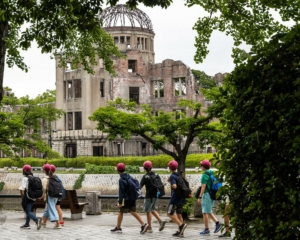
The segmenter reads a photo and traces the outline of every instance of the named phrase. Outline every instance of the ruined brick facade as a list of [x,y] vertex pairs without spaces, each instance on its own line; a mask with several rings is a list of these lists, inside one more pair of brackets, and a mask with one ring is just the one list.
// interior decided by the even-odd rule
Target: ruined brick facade
[[[65,157],[86,156],[119,155],[143,155],[155,153],[151,145],[141,138],[137,136],[129,140],[119,139],[112,141],[108,141],[106,135],[96,130],[95,131],[96,123],[88,119],[96,109],[102,106],[106,106],[107,101],[119,98],[129,99],[141,104],[147,103],[156,111],[162,110],[167,111],[173,111],[178,109],[177,104],[178,100],[182,98],[198,101],[204,101],[197,88],[194,77],[191,73],[190,68],[181,61],[175,61],[171,59],[167,59],[160,63],[155,63],[154,42],[154,38],[155,34],[151,28],[131,26],[109,26],[103,28],[110,33],[119,48],[128,58],[114,60],[114,68],[117,76],[113,76],[106,71],[103,66],[103,61],[99,58],[98,65],[94,67],[95,74],[91,75],[82,69],[72,70],[59,67],[59,55],[56,59],[56,90],[57,94],[56,105],[57,108],[64,109],[66,113],[64,117],[53,124],[52,128],[56,130],[52,135],[53,150],[58,152]],[[191,145],[190,151],[200,151],[199,147],[196,143]]]

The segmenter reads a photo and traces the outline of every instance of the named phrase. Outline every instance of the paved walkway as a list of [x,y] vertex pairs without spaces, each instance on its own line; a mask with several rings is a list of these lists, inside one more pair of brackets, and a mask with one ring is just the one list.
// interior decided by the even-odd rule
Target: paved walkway
[[[96,216],[83,214],[83,219],[77,220],[70,220],[70,213],[64,211],[65,222],[65,226],[60,229],[52,229],[55,223],[48,222],[46,228],[42,228],[38,231],[31,220],[31,229],[20,229],[20,226],[25,223],[24,214],[21,212],[16,212],[2,211],[7,217],[6,222],[0,226],[0,240],[9,240],[13,239],[20,240],[48,240],[70,239],[74,240],[99,239],[117,239],[136,240],[137,238],[142,239],[158,239],[162,240],[171,239],[176,239],[178,238],[171,235],[176,231],[177,227],[174,223],[167,223],[164,230],[160,232],[158,230],[158,224],[156,220],[152,225],[153,233],[146,233],[142,235],[139,233],[140,229],[140,226],[137,220],[130,214],[124,214],[124,218],[122,224],[123,234],[112,234],[109,230],[116,226],[117,217],[117,213],[106,213]],[[208,236],[200,236],[199,231],[204,229],[204,225],[202,221],[197,221],[189,223],[185,231],[184,238],[191,240],[195,239],[208,240],[217,240],[220,233],[215,234],[213,233]],[[210,225],[211,230],[214,229],[214,223],[210,221]],[[162,215],[162,218],[168,220],[167,215]],[[43,213],[37,213],[37,217],[41,217]],[[142,214],[144,221],[146,218],[145,214]],[[217,217],[221,220],[221,215]],[[224,238],[227,239],[233,239],[231,238]]]

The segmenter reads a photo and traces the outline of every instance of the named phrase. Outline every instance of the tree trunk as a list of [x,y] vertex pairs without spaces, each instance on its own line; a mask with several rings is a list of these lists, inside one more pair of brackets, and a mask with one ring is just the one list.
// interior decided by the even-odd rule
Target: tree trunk
[[5,38],[7,37],[8,31],[8,22],[6,21],[0,21],[0,102],[2,101],[4,93],[3,86],[4,73],[5,63],[6,49],[6,45]]
[[186,155],[184,156],[179,156],[177,161],[178,163],[178,172],[182,172],[185,177],[185,169]]

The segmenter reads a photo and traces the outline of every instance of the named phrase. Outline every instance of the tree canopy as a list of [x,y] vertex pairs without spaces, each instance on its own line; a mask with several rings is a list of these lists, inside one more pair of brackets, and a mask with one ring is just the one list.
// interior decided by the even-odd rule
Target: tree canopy
[[[44,153],[49,158],[60,156],[56,152],[52,151],[48,144],[43,141],[41,137],[42,121],[51,122],[58,119],[63,115],[64,111],[54,107],[55,91],[46,90],[46,92],[38,96],[34,99],[31,99],[27,96],[18,98],[12,93],[8,96],[5,95],[1,104],[0,119],[0,150],[2,150],[5,155],[12,157],[20,157],[19,153],[24,148],[29,154],[31,149],[35,149],[39,152]],[[50,131],[48,124],[46,127],[46,131]],[[10,90],[7,87],[6,90]]]
[[[101,107],[95,111],[89,119],[97,122],[97,129],[106,133],[108,133],[108,138],[112,140],[118,137],[129,139],[134,133],[142,137],[150,143],[151,143],[154,149],[158,149],[170,156],[178,162],[180,171],[185,172],[185,161],[190,145],[202,132],[215,131],[215,126],[211,126],[209,123],[212,118],[212,115],[203,114],[201,111],[201,103],[198,103],[191,100],[179,100],[178,105],[182,110],[180,113],[176,112],[169,112],[159,111],[158,116],[153,115],[153,109],[148,105],[137,106],[135,102],[130,102],[127,100],[121,99],[117,99],[114,101],[109,102],[107,107]],[[166,147],[167,144],[173,146],[174,151]]]
[[252,54],[248,61],[239,66],[225,79],[224,84],[214,99],[214,108],[209,109],[210,114],[217,116],[223,125],[224,137],[218,146],[219,171],[226,177],[227,184],[223,189],[229,197],[230,202],[232,206],[231,210],[232,222],[235,232],[236,239],[259,239],[263,240],[298,239],[300,235],[300,223],[299,219],[300,211],[298,207],[300,199],[300,153],[299,148],[300,140],[299,123],[300,106],[299,108],[300,90],[299,50],[300,28],[297,24],[289,33],[281,33],[273,36],[269,43],[257,50],[257,54]]

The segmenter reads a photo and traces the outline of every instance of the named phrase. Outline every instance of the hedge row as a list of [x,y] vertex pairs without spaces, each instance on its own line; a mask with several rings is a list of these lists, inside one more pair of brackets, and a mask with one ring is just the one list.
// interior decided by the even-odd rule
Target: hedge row
[[[0,168],[13,166],[17,167],[21,167],[26,164],[36,167],[41,167],[46,163],[53,164],[57,167],[66,167],[81,168],[85,168],[86,163],[94,164],[98,166],[116,166],[118,162],[122,162],[127,165],[138,166],[142,166],[144,161],[149,160],[153,163],[153,168],[167,168],[168,162],[173,159],[167,155],[159,155],[155,156],[149,156],[141,157],[143,156],[120,157],[86,157],[68,158],[54,159],[50,160],[33,158],[23,158],[19,160],[14,160],[6,158],[0,158]],[[199,166],[199,162],[204,159],[211,159],[213,156],[213,154],[191,154],[187,156],[186,163],[186,168],[193,168]]]

